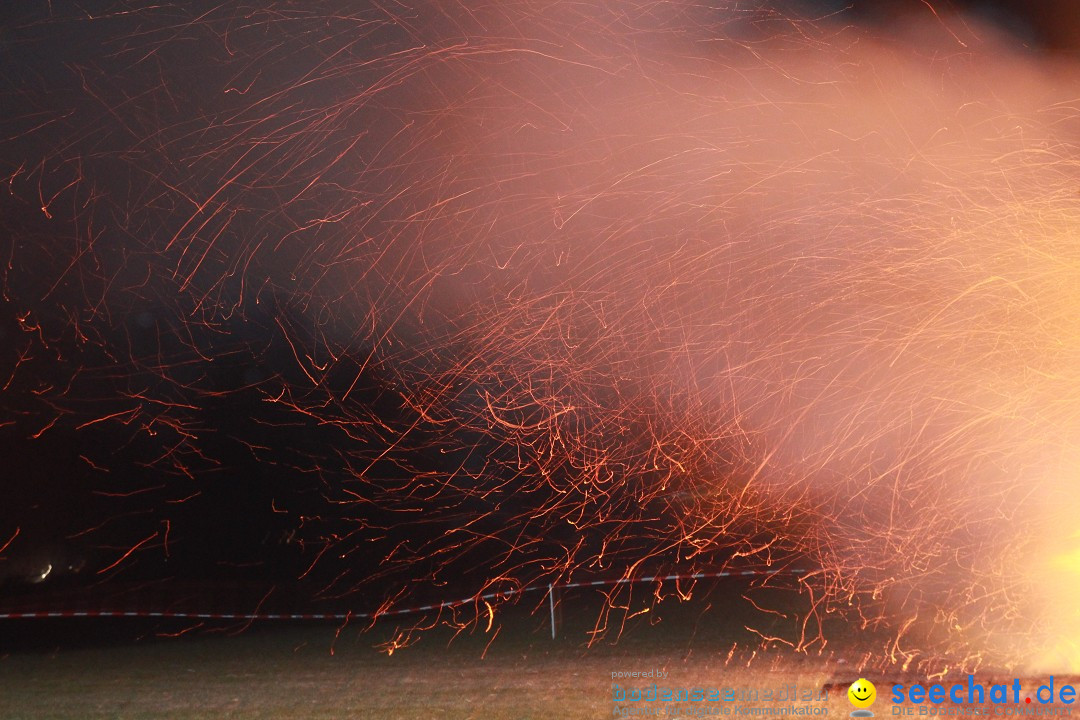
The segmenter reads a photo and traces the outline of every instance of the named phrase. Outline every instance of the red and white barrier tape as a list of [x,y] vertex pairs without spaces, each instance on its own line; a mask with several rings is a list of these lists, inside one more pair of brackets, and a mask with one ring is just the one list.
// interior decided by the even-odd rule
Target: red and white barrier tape
[[[568,589],[607,586],[634,583],[731,577],[743,577],[772,574],[779,571],[747,570],[668,575],[576,582],[557,585],[538,585],[512,590],[476,595],[459,600],[377,612],[275,613],[263,612],[241,613],[220,613],[164,610],[158,611],[80,610],[20,611],[0,612],[0,619],[83,618],[143,618],[221,620],[326,620],[343,621],[349,619],[361,619],[400,615],[446,609],[498,598],[507,598],[533,591],[544,590],[551,594],[554,589]],[[801,569],[790,569],[781,572],[789,574],[803,574],[808,571]],[[552,608],[555,599],[552,594]]]

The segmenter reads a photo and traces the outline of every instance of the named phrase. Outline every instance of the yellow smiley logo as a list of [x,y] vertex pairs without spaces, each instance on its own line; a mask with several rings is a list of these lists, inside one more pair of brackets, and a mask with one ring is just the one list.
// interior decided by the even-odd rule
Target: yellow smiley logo
[[876,690],[874,685],[869,681],[861,677],[851,685],[848,690],[848,696],[849,700],[853,706],[860,709],[864,709],[870,707],[874,702],[876,698]]

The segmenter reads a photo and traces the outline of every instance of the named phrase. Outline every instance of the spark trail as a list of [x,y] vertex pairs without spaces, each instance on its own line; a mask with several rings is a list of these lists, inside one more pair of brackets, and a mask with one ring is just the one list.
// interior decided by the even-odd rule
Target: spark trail
[[[252,505],[286,515],[306,554],[297,576],[318,581],[321,595],[364,597],[385,611],[453,585],[488,594],[534,584],[743,567],[813,569],[767,577],[759,584],[797,592],[803,612],[766,634],[804,653],[823,649],[829,617],[889,634],[882,657],[901,666],[1073,665],[1080,620],[1065,598],[1080,582],[1069,519],[1080,431],[1080,172],[1073,66],[1020,54],[989,28],[939,11],[885,36],[835,17],[807,19],[732,3],[401,3],[347,12],[342,3],[270,4],[260,10],[227,1],[199,13],[185,5],[124,3],[97,15],[28,12],[5,38],[5,52],[31,79],[5,82],[3,296],[14,318],[3,372],[5,417],[20,437],[79,436],[96,492],[145,517],[111,553],[117,572],[151,553],[182,552],[187,505],[214,504],[234,453],[281,478],[252,486]],[[614,589],[594,637],[616,632],[637,597],[628,582]],[[59,36],[70,41],[60,58],[45,57]],[[1062,590],[1035,591],[1049,572]],[[643,602],[678,592],[660,583]]]

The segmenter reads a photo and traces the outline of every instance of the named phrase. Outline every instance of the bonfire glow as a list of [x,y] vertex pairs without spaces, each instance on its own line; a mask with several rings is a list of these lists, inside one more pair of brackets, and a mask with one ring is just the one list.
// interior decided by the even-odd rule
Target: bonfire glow
[[[387,610],[460,581],[479,593],[540,583],[740,567],[770,570],[747,596],[785,589],[802,599],[798,618],[762,614],[762,642],[822,653],[832,619],[885,637],[878,658],[901,667],[1080,666],[1080,546],[1061,505],[1071,499],[1080,431],[1080,120],[1071,65],[1038,60],[972,20],[928,12],[887,37],[836,18],[794,18],[733,3],[418,3],[345,13],[345,3],[312,2],[252,12],[228,2],[201,16],[160,2],[76,22],[106,53],[52,72],[79,79],[67,97],[28,84],[7,94],[20,108],[3,151],[7,203],[34,218],[4,220],[2,294],[18,317],[17,352],[0,381],[26,441],[66,430],[79,437],[96,491],[153,509],[111,558],[110,573],[152,553],[168,555],[187,503],[213,502],[214,437],[234,437],[257,462],[318,480],[315,506],[261,505],[294,518],[322,594],[356,594]],[[660,598],[694,591],[660,583],[645,590],[615,585],[593,638],[617,634],[623,620]],[[251,422],[217,431],[212,410],[255,395]],[[443,621],[499,623],[497,602]],[[122,447],[143,476],[124,475],[112,449]],[[212,373],[233,360],[240,366],[225,389]],[[21,28],[28,34],[63,23],[54,17]]]

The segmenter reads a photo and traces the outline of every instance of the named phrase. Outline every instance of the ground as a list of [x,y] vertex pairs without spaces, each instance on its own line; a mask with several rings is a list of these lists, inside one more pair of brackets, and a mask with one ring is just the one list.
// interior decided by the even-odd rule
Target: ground
[[[714,602],[669,603],[634,618],[616,643],[613,632],[605,641],[586,647],[600,605],[585,598],[565,597],[559,638],[552,641],[546,604],[537,601],[496,613],[489,631],[485,622],[456,637],[445,627],[419,634],[419,642],[390,654],[378,647],[398,635],[402,622],[384,622],[369,630],[355,622],[342,629],[326,624],[256,625],[234,634],[201,629],[173,638],[161,636],[186,627],[118,620],[25,621],[0,627],[12,641],[0,646],[0,718],[96,719],[101,718],[472,718],[488,720],[612,717],[612,672],[664,668],[672,686],[719,685],[721,680],[747,682],[768,673],[768,660],[758,657],[748,670],[741,659],[758,643],[744,628],[741,613],[720,610]],[[771,681],[794,680],[820,687],[835,656],[801,660],[802,671],[771,677]],[[747,609],[732,587],[718,588],[734,598],[735,607]]]
[[[548,649],[493,646],[482,660],[471,648],[420,645],[386,656],[361,643],[337,641],[332,657],[333,628],[308,627],[170,642],[12,655],[0,662],[0,716],[6,719],[131,718],[469,718],[499,720],[600,718],[612,716],[611,672],[659,667],[667,669],[671,683],[717,685],[720,678],[749,682],[762,677],[762,672],[725,668],[722,656],[684,657],[667,651],[643,652],[641,648],[606,648],[583,655],[566,642]],[[821,687],[823,674],[775,674],[769,682],[795,681]]]
[[[367,631],[353,624],[340,631],[326,624],[253,626],[235,634],[202,630],[171,638],[158,635],[167,628],[148,625],[138,628],[117,620],[111,624],[23,625],[18,633],[2,634],[14,626],[0,626],[0,637],[18,637],[0,653],[0,719],[80,720],[162,718],[189,719],[442,718],[488,720],[613,718],[612,672],[661,669],[669,674],[663,682],[672,687],[796,688],[816,693],[831,683],[851,683],[858,675],[854,633],[837,639],[827,652],[805,656],[782,650],[754,654],[751,634],[745,631],[737,612],[676,611],[659,621],[644,615],[636,618],[619,642],[585,647],[586,614],[563,625],[561,638],[552,641],[546,614],[522,607],[495,618],[489,633],[483,625],[451,641],[449,632],[437,629],[421,635],[418,643],[389,655],[375,647],[395,635],[398,626],[387,622]],[[824,704],[832,718],[847,718],[851,709],[842,690],[832,687]],[[878,718],[893,715],[887,702],[889,681],[879,678]],[[623,687],[647,686],[652,680],[618,680]],[[41,629],[36,642],[26,642],[37,627]],[[499,636],[488,646],[493,632],[501,627]]]

